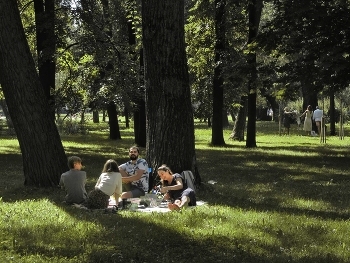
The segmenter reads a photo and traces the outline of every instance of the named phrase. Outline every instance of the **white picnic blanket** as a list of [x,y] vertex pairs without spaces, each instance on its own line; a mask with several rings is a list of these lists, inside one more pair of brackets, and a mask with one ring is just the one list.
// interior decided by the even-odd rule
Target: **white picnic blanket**
[[[132,198],[127,200],[133,204],[134,203],[135,204],[133,208],[129,209],[129,210],[133,211],[144,212],[152,213],[151,212],[163,213],[172,211],[167,207],[167,205],[163,203],[162,203],[157,206],[149,207],[151,206],[146,207],[142,205],[139,205],[141,199],[137,198]],[[116,202],[114,198],[111,198],[109,204],[109,208],[113,208],[116,204]],[[206,204],[206,202],[204,201],[197,201],[197,206],[200,206]],[[188,207],[190,209],[195,207]]]

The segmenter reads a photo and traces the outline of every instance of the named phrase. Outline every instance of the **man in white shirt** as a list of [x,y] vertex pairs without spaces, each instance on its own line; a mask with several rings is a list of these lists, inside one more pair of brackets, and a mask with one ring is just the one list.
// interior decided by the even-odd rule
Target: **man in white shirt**
[[318,108],[320,107],[316,106],[316,109],[313,114],[313,119],[315,122],[318,130],[318,134],[321,135],[321,122],[323,114],[323,111]]

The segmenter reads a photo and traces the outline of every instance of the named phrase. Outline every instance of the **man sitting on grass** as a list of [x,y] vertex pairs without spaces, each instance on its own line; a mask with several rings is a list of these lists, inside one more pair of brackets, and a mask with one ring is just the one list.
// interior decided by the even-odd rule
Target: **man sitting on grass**
[[76,156],[72,156],[68,158],[68,166],[70,170],[62,174],[60,179],[59,186],[66,190],[65,202],[68,204],[82,204],[86,201],[87,197],[87,193],[85,189],[86,179],[87,181],[86,172],[81,170],[82,166],[82,162],[80,158]]

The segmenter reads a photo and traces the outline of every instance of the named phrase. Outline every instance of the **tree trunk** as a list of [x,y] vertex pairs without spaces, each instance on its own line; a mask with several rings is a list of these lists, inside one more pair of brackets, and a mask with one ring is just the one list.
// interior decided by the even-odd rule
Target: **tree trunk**
[[125,127],[128,128],[130,127],[129,115],[129,111],[128,107],[124,107],[125,124]]
[[115,103],[112,101],[110,101],[107,107],[108,119],[109,117],[110,134],[109,138],[113,140],[117,140],[122,138],[121,137],[118,120],[117,111]]
[[[258,79],[256,63],[256,53],[252,51],[248,55],[248,65],[250,69],[250,75],[248,91],[248,115],[247,134],[246,147],[252,148],[256,147],[256,108],[257,86],[257,79]],[[261,15],[263,5],[262,0],[253,0],[249,2],[248,10],[249,8],[249,27],[248,44],[253,43],[258,34],[258,32]]]
[[18,138],[22,154],[25,180],[25,185],[33,185],[41,187],[54,186],[58,185],[61,174],[67,170],[67,161],[57,128],[51,114],[47,98],[41,85],[29,47],[25,36],[16,1],[0,1],[0,44],[0,59],[1,63],[0,72],[0,76],[2,87],[11,118]]
[[93,110],[93,123],[99,123],[99,111],[97,110]]
[[[334,91],[331,91],[330,94],[330,106],[329,110],[330,124],[330,134],[331,136],[335,136],[336,135],[335,124],[336,120],[335,115],[335,100]],[[324,113],[325,115],[325,112]]]
[[318,102],[317,96],[318,92],[317,90],[316,92],[310,84],[305,83],[302,85],[303,103],[303,110],[305,111],[308,105],[310,105],[313,107],[313,111],[315,109],[315,105],[316,107]]
[[[256,96],[257,98],[256,92],[251,92],[248,96],[248,117],[247,130],[247,134],[246,147],[251,148],[257,147],[256,142]],[[248,85],[253,85],[252,83]]]
[[[135,92],[133,91],[134,95],[134,99],[135,104],[134,111],[134,128],[135,142],[137,146],[146,147],[146,122],[145,95],[143,79],[143,75],[138,79],[140,80],[139,84],[139,88]],[[128,36],[130,48],[134,54],[132,47],[136,44],[136,35],[133,20],[128,19],[127,26],[128,24]],[[142,48],[140,51],[140,61],[139,59],[140,67],[140,77],[143,72],[143,61]]]
[[[189,79],[185,49],[184,28],[184,0],[172,1],[174,0],[142,0],[142,19],[145,74],[147,130],[147,137],[146,148],[147,154],[146,158],[153,170],[165,163],[175,172],[181,172],[185,170],[191,170],[195,176],[197,183],[201,182],[197,167],[195,153],[194,125],[190,91]],[[155,171],[152,175],[156,175]]]
[[232,132],[230,136],[230,139],[232,139],[240,141],[244,141],[244,133],[246,125],[247,107],[247,102],[248,104],[247,97],[248,96],[242,96],[241,99],[241,106],[238,111],[237,118],[236,116],[234,127]]
[[226,0],[215,0],[215,32],[216,36],[215,51],[215,65],[213,81],[213,109],[212,132],[212,137],[211,141],[212,145],[221,146],[225,144],[223,133],[223,115],[222,117],[224,98],[224,92],[223,83],[222,68],[224,55],[225,49],[225,16]]
[[223,124],[223,128],[225,128],[229,127],[229,123],[227,111],[225,110],[223,110],[222,113]]
[[136,105],[137,109],[134,109],[134,126],[135,142],[138,146],[142,147],[146,147],[146,115],[145,110],[146,112],[145,105],[145,101],[141,98]]
[[56,68],[55,55],[55,50],[56,46],[55,39],[55,0],[45,0],[45,4],[43,0],[34,0],[35,15],[36,29],[36,38],[38,59],[38,63],[39,77],[46,96],[49,103],[51,113],[54,120],[55,114],[55,105],[54,98],[51,94],[51,90],[55,88],[55,72]]

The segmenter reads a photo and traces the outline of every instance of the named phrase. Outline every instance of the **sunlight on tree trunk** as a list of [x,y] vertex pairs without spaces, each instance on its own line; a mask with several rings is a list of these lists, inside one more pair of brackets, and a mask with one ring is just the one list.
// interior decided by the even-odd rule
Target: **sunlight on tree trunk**
[[146,147],[147,155],[146,159],[154,170],[164,163],[171,167],[174,172],[181,172],[184,170],[192,170],[198,182],[200,179],[196,163],[195,150],[193,112],[191,103],[189,79],[185,49],[184,30],[184,1],[162,0],[142,0],[142,7],[143,42],[144,50],[147,125],[147,140]]
[[57,128],[51,114],[47,98],[42,87],[34,64],[24,32],[20,17],[19,11],[15,1],[0,1],[0,44],[0,62],[1,60],[0,75],[1,83],[10,115],[15,129],[22,153],[25,182],[26,185],[33,185],[41,187],[54,186],[58,185],[61,174],[68,169],[67,165],[67,161]]

